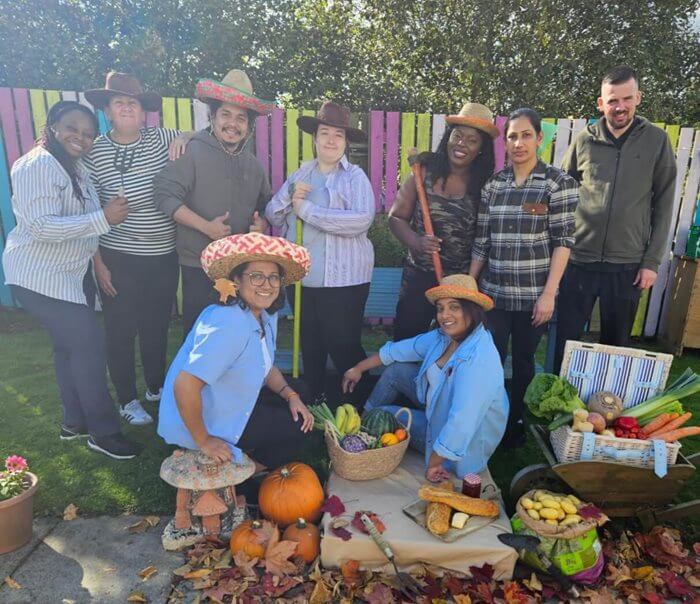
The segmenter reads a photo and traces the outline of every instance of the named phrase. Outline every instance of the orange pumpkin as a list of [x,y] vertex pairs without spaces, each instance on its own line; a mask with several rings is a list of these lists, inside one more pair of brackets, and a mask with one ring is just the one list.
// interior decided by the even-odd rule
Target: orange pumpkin
[[263,559],[265,555],[265,546],[258,541],[256,530],[261,528],[262,524],[256,520],[248,520],[241,523],[232,531],[230,541],[230,549],[232,556],[241,551],[245,552],[251,558]]
[[402,428],[398,428],[394,433],[400,442],[406,440],[408,436],[408,434],[406,430]]
[[306,563],[310,563],[314,561],[320,553],[320,535],[319,530],[315,525],[307,523],[303,518],[299,518],[296,523],[288,526],[283,533],[282,539],[297,542],[297,548],[294,557],[302,560]]
[[298,518],[304,518],[307,522],[316,523],[322,515],[321,508],[325,499],[323,489],[315,472],[310,466],[299,462],[292,462],[275,470],[266,476],[259,489],[258,500],[260,510],[263,516],[283,527],[293,524]]

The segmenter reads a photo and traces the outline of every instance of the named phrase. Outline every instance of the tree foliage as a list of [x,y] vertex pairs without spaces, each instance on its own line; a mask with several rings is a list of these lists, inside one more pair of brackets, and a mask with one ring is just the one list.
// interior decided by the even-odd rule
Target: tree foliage
[[181,96],[190,96],[198,77],[221,76],[231,67],[241,66],[251,75],[258,95],[298,106],[315,106],[325,97],[350,104],[355,109],[378,108],[442,112],[456,110],[465,99],[483,102],[499,113],[526,104],[554,116],[593,115],[602,72],[613,65],[626,62],[639,69],[644,97],[643,113],[653,119],[691,124],[700,120],[700,36],[692,21],[700,6],[699,0],[675,0],[605,3],[576,0],[529,0],[518,2],[498,0],[171,0],[13,0],[0,6],[0,85],[80,90],[101,85],[106,71],[111,68],[136,72],[150,88]]

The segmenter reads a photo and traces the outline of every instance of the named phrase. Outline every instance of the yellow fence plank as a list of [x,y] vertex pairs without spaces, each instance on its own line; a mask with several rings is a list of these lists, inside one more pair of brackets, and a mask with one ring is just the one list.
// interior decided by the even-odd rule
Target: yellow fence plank
[[177,98],[177,105],[178,127],[180,131],[190,131],[193,129],[192,122],[192,107],[190,99],[186,98]]
[[402,181],[410,174],[411,170],[407,160],[408,156],[408,151],[415,146],[415,127],[416,117],[414,113],[401,113],[401,143],[400,166],[400,175]]
[[417,117],[417,133],[416,146],[419,151],[430,151],[430,146],[431,142],[430,137],[431,117],[430,114],[421,113]]
[[175,99],[171,97],[166,97],[162,99],[162,123],[165,128],[177,129],[177,125],[176,108]]
[[[304,162],[309,161],[313,159],[313,144],[312,135],[309,134],[302,131],[301,135],[302,137],[302,159]],[[302,110],[302,116],[309,116],[313,117],[316,113],[312,110],[304,109],[306,110]]]
[[43,128],[46,123],[46,117],[47,115],[45,102],[44,91],[37,89],[30,89],[29,93],[33,124],[34,124],[35,138],[39,137]]

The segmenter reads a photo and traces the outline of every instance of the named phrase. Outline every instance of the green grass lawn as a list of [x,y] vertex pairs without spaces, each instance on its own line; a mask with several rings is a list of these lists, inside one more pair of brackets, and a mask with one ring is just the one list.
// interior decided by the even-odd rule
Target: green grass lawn
[[[50,343],[47,333],[23,313],[0,309],[0,459],[11,453],[26,456],[32,470],[40,476],[41,484],[36,500],[36,511],[41,514],[58,514],[70,503],[74,503],[85,514],[115,514],[130,512],[158,514],[171,513],[174,505],[174,490],[159,479],[159,466],[171,449],[156,435],[155,424],[144,427],[125,426],[125,433],[146,446],[143,454],[133,461],[119,462],[89,451],[83,441],[61,442],[57,435],[62,415],[58,391],[55,380]],[[505,494],[511,478],[521,467],[545,461],[531,438],[525,447],[514,452],[497,451],[490,463],[491,472]],[[671,381],[688,366],[700,374],[700,353],[690,352],[675,360],[671,372]],[[367,350],[375,350],[388,338],[388,331],[380,326],[364,328],[363,341]],[[700,472],[696,474],[680,495],[682,501],[700,497]],[[181,325],[177,323],[171,328],[169,358],[174,356],[181,337]],[[284,320],[280,330],[280,347],[291,347],[290,324]],[[682,453],[691,453],[700,449],[700,437],[683,440]],[[685,407],[700,417],[700,395],[684,402]],[[147,410],[155,415],[158,406],[145,403]],[[539,351],[539,363],[543,362],[544,344]],[[146,388],[141,380],[139,390],[142,394]]]

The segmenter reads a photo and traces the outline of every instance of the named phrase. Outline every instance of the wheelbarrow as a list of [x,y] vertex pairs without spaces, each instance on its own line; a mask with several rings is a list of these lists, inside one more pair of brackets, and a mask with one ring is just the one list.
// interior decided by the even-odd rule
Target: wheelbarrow
[[659,479],[652,469],[632,466],[614,461],[604,461],[590,460],[558,463],[549,441],[549,434],[545,426],[531,425],[530,429],[547,463],[531,465],[522,469],[513,477],[510,487],[510,499],[515,502],[527,491],[540,488],[555,491],[573,492],[580,499],[594,504],[610,517],[637,517],[645,530],[665,521],[675,521],[700,514],[700,499],[673,505],[673,500],[693,475],[700,462],[700,452],[686,457],[679,453],[676,464],[669,465],[667,475]]

